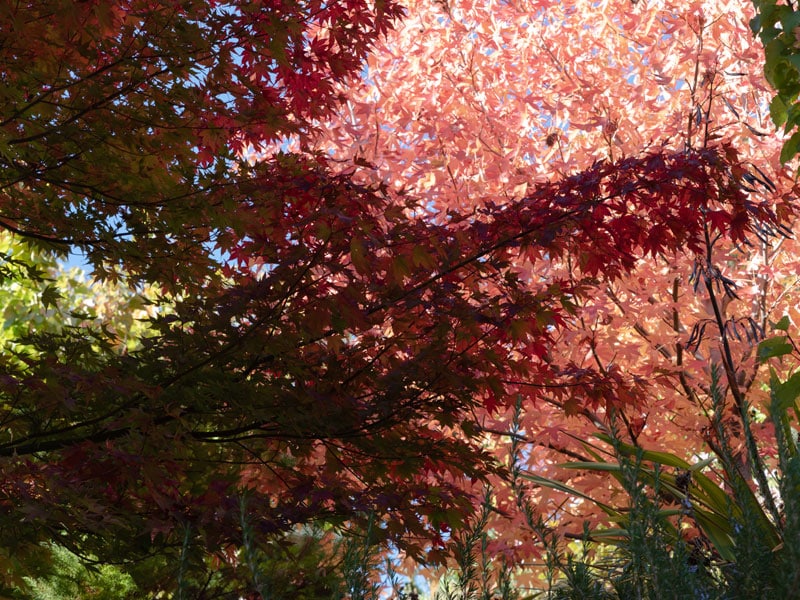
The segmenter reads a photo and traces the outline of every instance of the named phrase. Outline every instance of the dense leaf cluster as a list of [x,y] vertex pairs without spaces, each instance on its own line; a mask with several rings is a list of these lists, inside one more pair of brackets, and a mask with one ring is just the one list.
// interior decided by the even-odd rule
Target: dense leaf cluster
[[[121,345],[105,324],[83,323],[25,337],[26,352],[2,357],[0,399],[0,547],[23,561],[37,556],[45,539],[109,561],[161,560],[156,586],[180,587],[185,570],[238,569],[252,544],[263,544],[308,523],[374,525],[373,540],[400,544],[412,557],[441,560],[447,530],[460,524],[473,505],[466,485],[504,472],[485,446],[477,411],[496,412],[522,396],[534,406],[541,388],[551,386],[571,411],[637,404],[643,385],[620,372],[552,361],[552,344],[599,282],[617,281],[645,258],[697,253],[721,236],[741,243],[749,233],[777,228],[775,213],[752,186],[772,192],[772,182],[743,165],[731,144],[678,151],[665,147],[614,161],[601,161],[555,183],[533,182],[523,197],[434,215],[426,202],[382,183],[368,184],[363,160],[333,170],[329,156],[303,148],[246,161],[250,146],[306,135],[337,101],[336,83],[359,74],[361,60],[402,11],[394,2],[148,2],[132,1],[7,5],[0,9],[0,79],[0,227],[37,247],[84,251],[97,279],[119,279],[148,298],[149,320],[137,343]],[[575,260],[569,277],[540,279],[523,268],[542,258]],[[26,276],[9,257],[0,266],[11,281]],[[40,292],[45,308],[61,304],[58,292]]]

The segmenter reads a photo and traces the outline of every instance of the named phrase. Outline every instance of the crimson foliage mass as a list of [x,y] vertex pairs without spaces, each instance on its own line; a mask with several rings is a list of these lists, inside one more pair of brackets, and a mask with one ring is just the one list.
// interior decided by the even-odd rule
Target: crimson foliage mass
[[[570,383],[570,402],[587,405],[635,402],[637,384],[614,374],[557,368],[548,360],[552,340],[596,281],[619,278],[647,257],[699,250],[706,235],[725,235],[740,241],[752,227],[773,224],[773,214],[740,184],[738,157],[732,147],[680,152],[659,151],[596,165],[556,183],[532,184],[527,197],[433,219],[413,195],[359,182],[359,164],[333,170],[324,157],[308,153],[278,154],[253,165],[239,158],[244,146],[309,135],[339,98],[336,84],[358,74],[372,43],[403,14],[395,2],[211,2],[190,1],[50,2],[26,6],[5,2],[0,11],[0,228],[57,251],[82,250],[98,277],[161,287],[165,306],[152,321],[153,332],[135,352],[115,352],[106,331],[79,330],[24,340],[35,351],[22,361],[0,354],[0,546],[24,556],[25,548],[50,538],[105,560],[126,560],[179,548],[187,530],[194,545],[212,555],[242,542],[241,495],[249,489],[249,520],[264,537],[287,531],[299,523],[377,520],[379,534],[422,558],[426,549],[444,544],[438,532],[470,511],[471,499],[458,485],[503,472],[482,444],[476,412],[536,400],[536,386]],[[518,267],[533,259],[568,257],[578,266],[571,281],[525,279]]]

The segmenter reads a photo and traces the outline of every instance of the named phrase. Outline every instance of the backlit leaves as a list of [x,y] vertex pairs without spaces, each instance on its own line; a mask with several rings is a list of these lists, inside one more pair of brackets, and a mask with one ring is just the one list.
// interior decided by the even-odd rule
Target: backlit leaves
[[[122,316],[112,318],[74,304],[81,288],[51,277],[44,255],[2,258],[0,273],[11,310],[0,389],[5,547],[57,536],[75,549],[122,561],[159,553],[174,563],[184,547],[234,572],[238,549],[257,531],[265,546],[311,521],[339,527],[373,526],[380,542],[392,541],[415,559],[443,560],[445,529],[463,523],[483,483],[494,482],[508,532],[520,518],[505,479],[510,408],[520,406],[528,464],[554,476],[565,454],[585,458],[591,434],[618,426],[627,443],[651,448],[653,461],[681,465],[698,448],[722,443],[709,427],[708,369],[727,355],[728,404],[720,410],[733,444],[744,444],[733,389],[742,389],[759,401],[759,365],[787,349],[759,339],[775,315],[799,316],[792,301],[797,270],[787,235],[795,187],[778,165],[780,140],[763,135],[766,85],[757,70],[760,51],[747,36],[739,3],[551,2],[410,4],[282,1],[263,3],[86,2],[0,8],[1,29],[14,33],[0,49],[0,164],[0,227],[38,247],[86,253],[96,280],[130,285],[137,293],[107,300]],[[598,473],[562,473],[557,489],[529,491],[546,513],[559,490],[613,506],[613,490]],[[577,504],[558,508],[566,528],[582,519]],[[37,331],[25,330],[32,307],[44,313]],[[536,554],[529,536],[512,552]],[[28,274],[36,285],[18,286]]]

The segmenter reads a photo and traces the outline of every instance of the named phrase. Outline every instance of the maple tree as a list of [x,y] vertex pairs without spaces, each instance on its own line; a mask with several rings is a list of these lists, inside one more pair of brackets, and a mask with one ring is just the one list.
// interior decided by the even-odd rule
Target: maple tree
[[[613,507],[626,496],[604,473],[589,469],[565,471],[560,465],[566,460],[593,462],[584,445],[596,432],[613,433],[635,447],[669,451],[679,461],[721,452],[721,436],[730,436],[737,469],[760,490],[771,520],[781,519],[763,475],[777,460],[765,386],[769,374],[757,357],[759,343],[786,314],[796,324],[796,246],[791,236],[791,203],[797,192],[790,168],[781,164],[794,153],[772,129],[768,111],[774,92],[762,73],[764,50],[753,37],[753,7],[732,2],[445,2],[432,10],[424,3],[408,3],[408,17],[371,53],[365,82],[348,90],[348,99],[324,130],[316,146],[345,161],[352,156],[374,166],[372,177],[406,187],[424,198],[434,220],[454,209],[473,210],[487,202],[511,201],[535,191],[542,181],[557,181],[583,171],[598,160],[612,161],[658,147],[680,151],[732,144],[744,163],[733,171],[745,187],[762,189],[774,198],[783,226],[759,230],[747,243],[734,243],[708,235],[698,256],[664,253],[636,262],[629,274],[615,281],[587,281],[580,254],[532,256],[517,264],[518,271],[532,283],[559,280],[590,286],[549,346],[548,361],[589,381],[604,382],[615,379],[636,386],[630,397],[608,388],[587,397],[566,386],[531,385],[524,379],[508,381],[502,392],[508,406],[523,398],[523,413],[515,426],[511,412],[482,412],[477,421],[497,455],[520,461],[518,469],[558,482],[577,493],[569,497],[547,485],[529,488],[526,498],[546,522],[559,522],[559,531],[578,537],[587,518],[592,525],[609,519],[602,511],[590,509],[580,493]],[[504,495],[502,482],[495,482],[496,503],[510,518],[498,519],[492,550],[517,558],[540,554],[543,546],[518,508],[519,487]],[[782,38],[767,51],[767,76],[786,73],[785,103],[794,101],[791,71],[780,66],[793,60],[793,9],[757,1],[758,9],[774,8],[767,33]],[[710,381],[715,364],[723,374],[724,429],[716,432]],[[504,454],[509,436],[526,444],[524,452]],[[614,452],[598,442],[592,452]],[[707,213],[701,220],[711,224],[716,217]]]
[[[462,524],[484,482],[503,489],[509,452],[486,436],[508,430],[512,406],[525,406],[521,427],[536,445],[526,459],[539,467],[582,449],[573,439],[622,418],[632,442],[698,448],[703,444],[702,380],[717,347],[702,333],[704,302],[730,304],[730,277],[717,264],[753,264],[755,325],[735,349],[745,358],[726,361],[728,379],[752,391],[758,366],[747,358],[788,296],[765,280],[767,270],[789,269],[790,256],[777,234],[790,213],[791,182],[777,164],[778,143],[755,144],[745,136],[762,135],[758,54],[730,7],[638,7],[631,13],[628,2],[576,3],[398,5],[392,2],[129,2],[42,3],[34,8],[2,7],[2,78],[0,227],[38,248],[82,250],[99,281],[120,281],[141,293],[149,318],[127,345],[102,321],[27,337],[26,352],[2,354],[2,547],[16,557],[2,565],[10,582],[48,539],[103,560],[143,560],[158,552],[174,560],[158,563],[151,585],[182,589],[183,566],[221,571],[242,590],[260,588],[243,557],[253,530],[260,544],[310,522],[373,527],[378,542],[394,541],[412,558],[443,562],[449,530]],[[31,272],[8,257],[3,262],[11,282]],[[523,534],[516,545],[501,539],[509,553],[536,553]],[[513,498],[501,491],[497,506],[513,520]],[[733,98],[729,79],[748,82],[748,94]],[[598,481],[579,474],[568,482],[584,490]],[[706,298],[688,293],[695,280],[708,287]],[[42,303],[62,307],[55,286]],[[546,513],[548,497],[544,488],[533,492]],[[762,238],[758,259],[745,243]],[[691,347],[685,324],[699,323]],[[750,320],[722,322],[731,332]]]

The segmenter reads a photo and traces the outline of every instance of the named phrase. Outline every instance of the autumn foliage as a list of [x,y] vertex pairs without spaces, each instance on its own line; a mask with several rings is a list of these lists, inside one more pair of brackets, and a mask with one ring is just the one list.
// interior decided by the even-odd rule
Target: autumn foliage
[[[585,518],[600,524],[601,513],[580,510],[547,487],[521,489],[512,478],[522,467],[612,502],[619,489],[596,473],[566,472],[555,464],[588,457],[584,443],[593,433],[614,434],[635,447],[668,450],[686,459],[724,444],[709,424],[712,364],[721,368],[730,438],[743,473],[762,490],[773,438],[763,419],[744,424],[749,407],[762,412],[758,345],[785,312],[797,319],[791,300],[796,272],[790,228],[795,187],[764,118],[767,90],[759,72],[763,51],[748,33],[742,7],[665,2],[461,2],[275,2],[48,2],[0,7],[0,226],[19,243],[56,253],[82,252],[98,282],[120,282],[140,297],[147,321],[128,344],[108,322],[77,318],[67,328],[15,330],[14,348],[0,353],[0,548],[11,557],[0,562],[7,586],[20,585],[26,562],[37,560],[45,540],[109,562],[153,560],[153,589],[182,589],[184,572],[218,571],[238,593],[260,589],[236,554],[254,532],[263,546],[308,523],[365,531],[419,561],[446,562],[451,529],[465,525],[488,483],[495,489],[495,547],[512,562],[541,553],[519,500],[574,535]],[[0,268],[7,286],[30,275],[17,255],[7,254]],[[69,312],[69,302],[51,289],[43,307]],[[523,457],[510,451],[509,433],[530,444]]]

